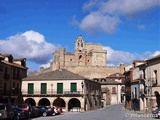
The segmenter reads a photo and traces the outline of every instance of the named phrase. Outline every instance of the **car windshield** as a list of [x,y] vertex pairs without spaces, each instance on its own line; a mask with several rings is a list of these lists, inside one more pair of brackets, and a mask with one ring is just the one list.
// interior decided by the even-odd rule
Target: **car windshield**
[[0,110],[4,110],[5,108],[5,106],[4,105],[0,105]]

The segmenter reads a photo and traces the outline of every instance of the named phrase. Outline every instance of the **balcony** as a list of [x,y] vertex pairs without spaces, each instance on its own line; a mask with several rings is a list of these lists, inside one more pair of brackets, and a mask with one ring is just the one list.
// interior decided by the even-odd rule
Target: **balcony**
[[22,91],[22,95],[25,96],[82,96],[82,90],[73,91],[69,90],[57,91],[58,90],[47,89],[46,91],[42,91],[39,89],[40,90],[28,91],[27,89],[23,89]]

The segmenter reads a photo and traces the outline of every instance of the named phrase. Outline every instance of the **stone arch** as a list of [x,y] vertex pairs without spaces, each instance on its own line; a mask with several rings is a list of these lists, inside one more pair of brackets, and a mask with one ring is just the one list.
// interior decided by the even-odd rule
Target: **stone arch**
[[64,107],[66,106],[66,104],[64,100],[64,99],[58,97],[58,98],[53,101],[53,106]]
[[36,103],[34,99],[32,98],[28,98],[24,101],[27,105],[28,104],[32,106],[36,106]]
[[75,98],[73,98],[69,100],[68,105],[68,110],[69,112],[72,108],[73,110],[73,107],[77,107],[81,108],[81,101],[80,103],[79,99]]
[[46,106],[50,106],[50,102],[47,98],[43,98],[39,100],[38,105],[39,106],[44,106],[42,105]]

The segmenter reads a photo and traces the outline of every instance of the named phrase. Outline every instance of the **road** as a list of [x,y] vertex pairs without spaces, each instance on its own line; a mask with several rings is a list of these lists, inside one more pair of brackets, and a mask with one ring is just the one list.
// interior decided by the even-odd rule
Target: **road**
[[119,104],[117,105],[111,105],[98,110],[94,110],[86,112],[73,112],[63,113],[60,115],[54,116],[42,117],[32,119],[34,120],[157,120],[154,118],[152,118],[150,114],[144,114],[140,113],[142,114],[133,111],[129,111],[125,110],[123,106],[125,105],[123,104]]

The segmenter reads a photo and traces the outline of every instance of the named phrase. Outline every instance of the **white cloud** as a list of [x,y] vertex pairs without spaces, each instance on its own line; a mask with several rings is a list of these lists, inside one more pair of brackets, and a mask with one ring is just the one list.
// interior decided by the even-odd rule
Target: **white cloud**
[[155,56],[160,55],[160,51],[155,51],[153,54],[153,58]]
[[108,46],[103,47],[104,50],[107,50],[107,64],[110,63],[108,64],[112,64],[127,63],[131,63],[134,59],[135,61],[136,56],[135,58],[135,55],[128,52],[122,51],[118,51],[113,49]]
[[136,27],[140,30],[145,30],[145,26],[143,25],[139,25]]
[[72,18],[72,22],[71,20],[72,24],[72,25],[77,26],[79,26],[79,23],[77,19],[76,20],[76,16],[75,14]]
[[156,51],[153,53],[152,53],[148,51],[141,54],[136,53],[132,53],[124,51],[121,51],[115,50],[108,46],[104,46],[103,49],[106,50],[107,50],[107,65],[113,65],[111,66],[116,65],[117,65],[121,63],[128,64],[132,63],[134,59],[135,60],[144,60],[155,56],[160,54],[160,51]]
[[45,64],[40,65],[40,67],[47,68],[51,67],[50,66],[50,62]]
[[[147,10],[149,10],[155,7],[160,6],[159,0],[106,0],[108,1],[100,0],[90,0],[90,1],[84,4],[83,6],[83,10],[88,11],[89,11],[89,14],[84,17],[79,23],[79,27],[83,30],[88,32],[91,33],[99,31],[104,33],[109,34],[113,33],[116,31],[117,27],[121,22],[119,22],[123,20],[120,20],[121,16],[124,16],[138,13],[143,12]],[[144,26],[139,26],[139,29],[144,29]]]
[[24,57],[26,58],[30,61],[35,62],[41,64],[46,63],[48,62],[50,58],[50,54],[54,52],[58,47],[58,46],[52,44],[47,42],[45,39],[45,37],[41,34],[37,32],[31,30],[23,33],[18,34],[10,37],[5,40],[0,40],[0,50],[2,54],[11,54],[15,57]]
[[98,5],[102,4],[101,3],[100,0],[90,0],[90,1],[84,4],[82,9],[85,11],[91,10],[95,8],[96,7],[97,9]]
[[31,31],[27,31],[22,34],[24,36],[25,36],[27,41],[36,41],[38,43],[45,42],[45,40],[44,36],[37,32],[30,30]]
[[84,18],[81,22],[80,27],[82,30],[87,31],[90,33],[95,33],[99,31],[104,31],[106,33],[110,34],[114,32],[115,32],[116,28],[116,27],[120,22],[119,18],[115,17],[110,17],[112,16],[102,14],[98,12],[93,12],[91,13]]
[[109,0],[107,1],[102,3],[101,5],[102,5],[100,9],[103,10],[101,11],[107,13],[112,14],[132,14],[145,11],[146,10],[151,9],[151,8],[159,5],[159,3],[160,5],[159,0]]

